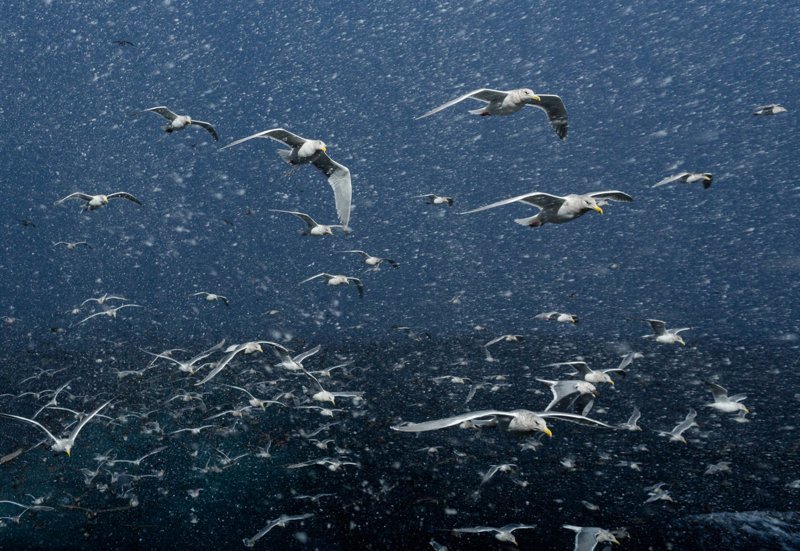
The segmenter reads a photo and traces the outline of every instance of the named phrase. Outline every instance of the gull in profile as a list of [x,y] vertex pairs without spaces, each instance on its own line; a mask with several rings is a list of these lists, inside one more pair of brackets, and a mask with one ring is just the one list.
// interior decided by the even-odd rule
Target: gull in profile
[[263,131],[235,141],[223,147],[225,149],[242,143],[255,138],[268,138],[288,144],[292,149],[279,150],[278,154],[290,165],[295,166],[311,163],[325,175],[334,192],[337,214],[342,225],[347,227],[349,223],[352,191],[350,172],[348,168],[335,161],[327,155],[327,147],[324,142],[314,139],[307,139],[281,128],[276,128]]
[[563,412],[534,412],[523,409],[509,411],[487,410],[466,413],[446,418],[418,423],[406,422],[390,427],[394,430],[402,432],[424,432],[441,429],[468,423],[485,418],[502,418],[507,424],[507,430],[514,432],[531,432],[538,431],[552,437],[552,432],[547,425],[546,419],[562,420],[586,425],[612,429],[615,428],[602,422],[580,415]]
[[226,307],[229,306],[229,300],[227,297],[213,293],[204,291],[193,293],[189,296],[204,296],[205,300],[210,302],[215,301],[222,301]]
[[749,409],[741,402],[748,397],[743,394],[739,394],[732,396],[728,396],[728,391],[722,386],[712,382],[707,382],[715,401],[704,405],[721,412],[730,413],[742,412],[745,414],[749,414]]
[[159,106],[142,110],[142,112],[152,112],[162,116],[169,122],[165,128],[165,132],[170,133],[181,130],[191,125],[197,125],[207,130],[216,142],[218,139],[218,135],[215,129],[210,123],[193,119],[189,116],[185,115],[179,115],[173,112],[165,106]]
[[87,246],[90,250],[92,247],[86,241],[70,242],[62,241],[53,243],[53,246],[57,246],[62,245],[68,250],[74,250],[81,245]]
[[538,314],[534,316],[534,320],[535,319],[550,321],[554,321],[562,323],[569,323],[576,324],[580,321],[577,315],[552,311]]
[[224,346],[225,340],[224,339],[211,348],[202,352],[185,362],[173,358],[169,355],[161,353],[162,354],[157,354],[146,352],[147,354],[170,361],[177,365],[179,370],[186,373],[193,374],[197,371],[195,364],[211,355]]
[[249,397],[248,403],[250,407],[255,408],[259,408],[265,410],[267,405],[275,404],[283,406],[286,405],[281,402],[273,400],[266,400],[257,398],[244,388],[232,385],[223,385],[240,391],[241,391],[247,394]]
[[289,522],[296,521],[300,521],[314,516],[310,513],[300,515],[282,515],[276,519],[272,520],[263,528],[251,538],[243,538],[243,542],[246,547],[253,547],[257,541],[265,535],[271,530],[276,527],[286,527]]
[[643,503],[650,503],[661,500],[666,501],[674,502],[674,499],[670,495],[668,490],[664,490],[663,487],[667,484],[662,482],[648,487],[644,488],[648,493],[648,499]]
[[262,344],[265,344],[273,348],[285,352],[289,352],[286,348],[279,344],[271,341],[251,341],[241,344],[235,344],[230,346],[225,350],[226,355],[214,365],[213,369],[201,380],[195,383],[195,387],[204,384],[212,379],[231,362],[234,357],[241,353],[248,354],[252,354],[256,352],[263,352]]
[[635,405],[633,411],[627,422],[619,425],[618,428],[622,430],[635,431],[640,431],[642,430],[638,423],[638,422],[641,417],[641,413],[638,407]]
[[488,362],[496,361],[489,351],[489,347],[500,342],[519,343],[524,341],[524,336],[511,334],[505,334],[507,335],[502,335],[491,340],[484,344],[485,358]]
[[603,214],[602,206],[608,204],[608,200],[627,202],[633,201],[632,196],[620,191],[610,190],[584,194],[571,194],[564,196],[558,196],[540,192],[533,192],[506,199],[481,207],[461,213],[462,214],[470,214],[518,202],[530,204],[540,209],[538,213],[532,217],[515,219],[516,223],[530,227],[539,227],[547,223],[559,224],[569,222],[578,218],[590,210]]
[[753,113],[753,115],[763,116],[768,115],[774,115],[782,113],[787,112],[786,108],[778,104],[770,104],[768,105],[759,106]]
[[620,543],[612,532],[598,527],[582,527],[571,525],[562,525],[563,528],[576,532],[574,551],[593,551],[599,543],[607,542],[620,545]]
[[342,275],[333,275],[326,273],[321,273],[310,277],[300,282],[300,284],[319,278],[324,278],[326,284],[332,286],[355,284],[358,290],[360,298],[363,298],[364,290],[363,282],[359,278]]
[[299,371],[304,369],[303,364],[304,360],[318,353],[321,349],[321,345],[318,345],[293,357],[287,351],[285,352],[276,350],[281,360],[275,367],[282,367],[290,371]]
[[415,198],[425,198],[427,204],[436,205],[446,204],[447,206],[452,207],[454,200],[452,197],[441,196],[434,194],[425,194],[421,195],[415,196]]
[[536,380],[545,384],[549,387],[553,395],[553,398],[544,411],[549,411],[554,407],[567,398],[577,394],[567,405],[568,408],[573,406],[584,416],[591,410],[594,400],[597,395],[596,387],[590,382],[583,380],[569,380],[557,381],[541,379],[537,378]]
[[81,303],[81,307],[82,306],[89,302],[96,302],[100,305],[104,305],[107,301],[112,300],[120,300],[125,301],[129,299],[121,296],[110,295],[107,293],[105,293],[99,297],[93,297],[85,300]]
[[701,182],[704,188],[707,189],[712,185],[713,178],[713,174],[709,173],[702,173],[680,172],[680,173],[667,177],[652,186],[654,188],[680,181],[689,184],[696,182]]
[[660,435],[669,437],[671,442],[680,442],[687,444],[686,439],[681,435],[690,428],[698,426],[695,420],[697,413],[693,408],[690,408],[688,413],[684,420],[675,427],[675,428],[668,432],[664,431],[658,431]]
[[581,375],[585,381],[596,384],[601,383],[615,384],[608,373],[620,373],[625,374],[624,370],[617,368],[613,368],[601,370],[595,370],[591,369],[586,361],[568,361],[549,364],[544,367],[568,366],[576,370],[568,375]]
[[124,304],[119,306],[98,312],[90,315],[78,322],[76,325],[80,325],[92,318],[99,316],[107,316],[113,319],[117,318],[118,311],[124,308],[129,307],[144,307],[137,304]]
[[480,527],[460,528],[451,529],[453,533],[472,533],[495,532],[494,537],[501,542],[508,542],[517,545],[517,542],[513,534],[513,531],[521,529],[531,529],[536,528],[536,525],[514,524],[510,524],[499,528],[478,526]]
[[111,402],[111,399],[100,406],[88,415],[81,419],[67,438],[56,438],[50,431],[37,421],[19,416],[4,413],[0,413],[1,416],[12,418],[32,424],[36,426],[46,433],[46,434],[53,442],[51,449],[56,452],[64,452],[71,457],[71,450],[75,443],[75,439],[86,424],[90,421],[103,409]]
[[527,105],[541,109],[546,113],[553,129],[561,140],[567,136],[568,122],[566,109],[560,97],[556,95],[537,94],[528,88],[524,88],[506,91],[483,88],[465,94],[447,102],[421,115],[417,119],[427,117],[467,99],[473,99],[487,103],[482,108],[468,111],[474,115],[482,116],[499,115],[510,115],[518,111]]
[[75,192],[57,201],[56,204],[61,204],[70,199],[80,199],[86,203],[82,208],[83,211],[92,211],[100,208],[108,204],[111,199],[120,198],[133,202],[140,206],[143,205],[141,201],[130,193],[124,192],[116,192],[106,195],[102,194],[92,195],[80,192]]
[[679,333],[691,329],[690,327],[686,327],[677,329],[667,329],[664,321],[653,319],[645,319],[646,322],[649,323],[653,331],[653,334],[643,336],[643,338],[655,338],[656,342],[664,344],[671,344],[678,343],[681,345],[685,346],[685,342]]
[[270,209],[271,212],[276,212],[292,214],[306,223],[307,229],[301,234],[305,236],[316,236],[333,235],[333,228],[339,228],[346,232],[349,229],[342,225],[327,225],[317,223],[312,217],[305,213],[293,211]]
[[639,359],[644,358],[643,354],[639,352],[631,352],[622,356],[621,362],[616,369],[624,370],[634,362],[632,361]]
[[381,264],[385,262],[393,268],[398,268],[400,264],[395,261],[390,259],[373,256],[362,250],[347,250],[341,252],[346,253],[355,253],[361,255],[364,260],[364,263],[371,267],[373,271],[379,271]]

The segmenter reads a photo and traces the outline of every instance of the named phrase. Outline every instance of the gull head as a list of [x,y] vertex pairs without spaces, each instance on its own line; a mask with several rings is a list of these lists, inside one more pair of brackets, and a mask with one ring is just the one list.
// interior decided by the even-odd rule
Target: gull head
[[532,101],[536,102],[540,102],[541,100],[540,96],[536,95],[531,89],[527,88],[523,88],[520,93],[526,98]]

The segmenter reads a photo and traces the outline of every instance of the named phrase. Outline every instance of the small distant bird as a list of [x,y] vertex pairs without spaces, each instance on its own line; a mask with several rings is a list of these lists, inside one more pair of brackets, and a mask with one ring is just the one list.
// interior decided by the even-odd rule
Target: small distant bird
[[658,431],[659,435],[669,437],[671,441],[676,442],[687,443],[686,439],[681,435],[690,428],[698,426],[695,420],[697,413],[694,409],[690,408],[689,411],[684,420],[669,432],[663,431]]
[[377,271],[380,269],[380,265],[385,262],[393,268],[398,268],[400,264],[395,261],[390,259],[373,256],[362,250],[347,250],[340,252],[347,253],[355,253],[361,255],[364,260],[364,263],[371,267],[373,271]]
[[775,115],[781,113],[787,112],[786,108],[778,104],[768,104],[770,105],[759,106],[753,113],[753,115],[763,116],[768,115]]
[[663,487],[667,484],[662,482],[646,488],[645,489],[648,493],[648,499],[643,503],[650,503],[661,500],[662,501],[667,501],[674,502],[674,499],[670,495],[668,490],[664,490]]
[[452,197],[441,196],[434,194],[425,194],[421,195],[415,196],[415,198],[425,198],[427,203],[434,205],[447,204],[447,206],[452,207],[454,201]]
[[56,204],[61,204],[70,199],[78,199],[82,200],[86,203],[81,209],[85,211],[92,211],[100,208],[108,204],[111,199],[120,198],[133,202],[140,206],[143,203],[133,195],[126,192],[117,192],[106,195],[102,194],[95,195],[91,195],[80,192],[75,192],[57,201]]
[[534,316],[534,319],[550,321],[554,321],[562,323],[569,323],[576,324],[579,322],[579,318],[575,315],[571,314],[553,311],[538,314]]
[[313,516],[314,515],[310,513],[299,515],[289,515],[283,514],[279,517],[271,521],[251,538],[243,538],[243,542],[246,547],[254,547],[255,543],[272,529],[276,527],[286,527],[289,522],[304,520]]
[[454,533],[472,533],[495,532],[494,537],[501,542],[507,542],[517,546],[517,542],[513,534],[513,531],[521,529],[531,529],[536,528],[536,525],[510,524],[499,528],[479,526],[480,527],[460,528],[456,528],[451,531]]
[[333,228],[338,228],[344,231],[349,229],[342,225],[331,225],[319,224],[308,214],[296,211],[290,211],[274,209],[270,209],[271,212],[275,212],[292,214],[306,223],[307,228],[302,235],[309,236],[316,236],[333,235]]
[[561,140],[567,136],[568,124],[567,113],[563,102],[559,96],[555,95],[536,94],[530,88],[524,88],[506,91],[483,88],[465,94],[447,102],[421,115],[417,119],[427,117],[467,99],[474,99],[488,104],[479,109],[469,110],[471,114],[480,116],[501,115],[512,115],[527,105],[541,109],[547,114],[551,126]]
[[563,528],[576,532],[574,551],[593,551],[599,543],[607,542],[620,545],[620,543],[612,532],[598,527],[582,527],[570,525],[562,525]]
[[132,42],[127,40],[121,40],[114,40],[113,43],[117,45],[122,47],[129,46],[134,46],[136,45]]
[[664,321],[652,319],[645,319],[646,322],[649,323],[653,331],[653,334],[643,336],[643,338],[655,338],[656,342],[664,344],[671,344],[678,343],[682,345],[686,345],[683,339],[679,334],[681,332],[692,329],[690,327],[686,327],[677,329],[667,329]]
[[519,224],[531,227],[539,227],[547,223],[559,224],[569,222],[578,218],[590,210],[603,214],[602,206],[608,204],[608,200],[627,202],[633,201],[632,196],[620,191],[610,190],[585,194],[569,194],[565,196],[558,196],[540,192],[533,192],[506,199],[462,213],[460,214],[470,214],[518,202],[530,204],[540,209],[538,213],[532,217],[516,219],[514,221]]
[[361,280],[358,278],[342,275],[333,275],[325,273],[321,273],[310,277],[300,282],[300,284],[319,278],[324,278],[326,284],[332,286],[355,284],[359,293],[359,297],[363,297],[364,291],[364,286]]
[[106,316],[116,320],[118,313],[118,311],[124,308],[131,307],[144,307],[137,304],[123,304],[123,305],[105,310],[92,314],[78,322],[76,325],[80,325],[91,319],[95,317],[102,316]]
[[32,221],[28,219],[20,219],[19,222],[22,227],[37,227],[35,223]]
[[640,431],[642,430],[638,423],[638,422],[641,417],[641,413],[638,407],[635,405],[633,411],[627,422],[619,425],[618,428],[622,430],[635,431]]
[[227,297],[213,293],[202,291],[200,292],[193,293],[189,296],[198,296],[203,295],[206,301],[222,301],[227,308],[229,305],[229,300]]
[[226,149],[255,138],[268,138],[288,144],[292,149],[279,150],[278,154],[288,163],[293,166],[299,166],[305,164],[312,164],[325,175],[334,192],[336,209],[342,226],[348,226],[350,217],[352,189],[350,172],[348,168],[337,162],[327,155],[327,145],[320,140],[303,138],[282,128],[276,128],[263,131],[235,141],[220,149]]
[[58,241],[60,242],[53,243],[53,246],[57,246],[62,245],[68,250],[75,250],[78,246],[83,245],[91,249],[92,248],[86,241],[72,242]]
[[749,409],[741,402],[748,397],[743,394],[739,394],[732,396],[728,396],[728,391],[722,386],[712,382],[707,382],[715,401],[704,405],[721,412],[730,413],[742,412],[745,414],[749,414]]
[[594,384],[601,383],[615,384],[608,373],[620,373],[624,375],[625,371],[618,368],[612,368],[601,370],[595,370],[589,367],[588,363],[584,361],[568,361],[549,364],[544,367],[552,367],[565,366],[573,368],[576,371],[568,375],[580,375],[584,380]]
[[711,187],[713,179],[713,174],[709,173],[700,173],[682,172],[665,178],[652,186],[653,188],[681,181],[690,184],[697,182],[701,182],[704,188],[707,189]]
[[[213,125],[207,122],[196,120],[187,115],[179,115],[173,112],[165,106],[159,106],[142,110],[142,112],[152,112],[162,116],[169,121],[164,130],[168,133],[181,130],[190,125],[197,125],[207,130],[216,142],[218,139],[218,134]],[[140,113],[134,113],[137,115]]]
[[582,380],[568,380],[556,381],[537,378],[536,380],[545,384],[549,387],[554,397],[543,411],[547,412],[567,398],[576,395],[568,404],[567,409],[574,406],[580,415],[584,416],[590,411],[597,393],[597,389],[592,383]]

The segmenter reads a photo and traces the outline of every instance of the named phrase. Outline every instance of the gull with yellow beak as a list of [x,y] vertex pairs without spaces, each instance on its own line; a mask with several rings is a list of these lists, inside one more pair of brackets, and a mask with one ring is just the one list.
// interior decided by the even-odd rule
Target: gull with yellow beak
[[584,361],[568,361],[549,364],[544,367],[549,367],[566,366],[575,369],[575,372],[569,374],[570,376],[579,375],[586,381],[595,384],[602,383],[615,384],[608,373],[618,373],[625,374],[625,370],[618,368],[612,368],[601,370],[595,370],[589,367],[588,363]]
[[288,144],[292,149],[278,150],[278,154],[288,163],[293,166],[312,164],[325,175],[334,192],[336,209],[340,221],[343,226],[348,226],[350,216],[352,189],[350,172],[348,168],[328,157],[326,144],[320,140],[312,139],[307,139],[281,128],[276,128],[263,131],[235,141],[220,149],[225,149],[237,145],[255,138],[268,138]]
[[507,430],[513,432],[531,432],[538,431],[552,437],[552,432],[546,423],[546,419],[552,419],[568,421],[591,426],[613,429],[615,428],[602,422],[580,415],[562,412],[534,412],[523,409],[508,411],[486,410],[467,413],[451,417],[419,423],[404,423],[390,427],[394,430],[402,432],[425,432],[459,425],[484,418],[502,418],[507,424]]
[[620,543],[612,532],[598,527],[582,527],[571,525],[562,525],[563,528],[576,532],[574,551],[593,551],[599,543],[606,542],[620,545]]
[[539,227],[547,223],[559,224],[571,221],[591,210],[603,214],[602,206],[607,204],[609,200],[627,202],[633,201],[632,196],[620,191],[611,190],[584,194],[570,194],[566,196],[558,196],[540,192],[533,192],[506,199],[462,213],[460,214],[470,214],[518,202],[527,203],[541,209],[534,217],[515,219],[516,223],[531,227]]
[[568,122],[566,109],[560,97],[556,95],[537,94],[528,88],[524,88],[506,91],[481,88],[470,92],[447,102],[421,115],[417,119],[425,118],[467,99],[474,99],[487,103],[482,108],[468,111],[474,115],[482,116],[499,115],[512,115],[527,105],[541,109],[545,111],[552,127],[561,140],[567,136]]
[[691,329],[690,327],[686,327],[677,329],[667,329],[664,321],[653,319],[645,319],[646,322],[649,323],[653,331],[653,334],[643,336],[643,338],[655,338],[656,342],[664,344],[671,344],[678,343],[685,347],[685,342],[679,333]]
[[111,399],[100,406],[91,413],[83,418],[75,427],[67,438],[58,438],[52,434],[49,430],[40,423],[32,419],[5,413],[0,413],[0,415],[29,423],[34,425],[43,430],[46,434],[53,442],[51,449],[56,452],[64,452],[71,457],[71,450],[75,443],[75,439],[86,424],[111,402]]
[[714,397],[714,402],[705,405],[721,412],[728,413],[742,412],[745,414],[749,414],[749,409],[741,402],[747,398],[745,394],[740,394],[729,396],[727,389],[713,382],[707,382]]

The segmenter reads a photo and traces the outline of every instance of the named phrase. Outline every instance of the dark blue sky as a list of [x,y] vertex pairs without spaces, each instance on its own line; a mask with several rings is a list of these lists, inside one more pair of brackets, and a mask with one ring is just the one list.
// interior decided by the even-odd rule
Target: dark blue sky
[[[23,345],[48,337],[48,328],[75,322],[67,312],[88,297],[107,291],[122,294],[147,308],[70,332],[78,337],[204,339],[266,337],[272,328],[313,340],[381,336],[395,323],[442,333],[465,333],[480,324],[495,332],[563,332],[532,319],[539,311],[564,310],[582,317],[575,334],[635,342],[648,328],[625,317],[654,317],[696,328],[692,336],[719,335],[761,339],[797,334],[800,193],[793,173],[800,145],[796,131],[799,7],[745,3],[639,3],[634,7],[580,1],[567,8],[546,2],[524,9],[512,2],[436,3],[422,8],[411,2],[317,2],[312,5],[286,1],[220,7],[220,3],[11,3],[1,24],[0,177],[4,201],[0,266],[0,314],[19,318],[2,336]],[[301,209],[323,222],[336,222],[331,191],[319,173],[307,167],[289,177],[270,140],[219,152],[218,145],[277,125],[327,142],[331,156],[349,167],[353,175],[353,234],[318,240],[298,236],[299,221],[267,209]],[[462,217],[457,212],[531,190],[563,194],[618,188],[636,197],[633,204],[611,204],[602,218],[592,213],[573,223],[530,230],[511,221],[535,212],[521,204]],[[559,143],[539,110],[486,119],[469,116],[470,101],[418,122],[413,117],[459,94],[480,87],[506,89],[524,86],[562,96],[570,115],[570,136]],[[157,115],[129,116],[131,112],[160,104],[214,124],[222,137],[217,145],[199,128],[167,136]],[[75,205],[53,206],[54,201],[72,192],[104,193],[126,190],[143,199],[144,207],[119,202],[84,216]],[[363,276],[367,294],[298,282],[321,271]],[[680,186],[651,189],[653,183],[679,170],[714,172],[714,187]],[[396,259],[403,266],[366,274],[356,257],[338,252],[355,248]],[[230,309],[187,298],[200,289],[230,296]],[[756,105],[780,101],[790,112],[772,119],[751,116]],[[413,196],[437,192],[455,197],[453,209],[431,207]],[[52,247],[52,241],[87,239],[94,249],[70,252]],[[30,219],[37,227],[21,227],[19,219]],[[461,305],[447,302],[463,290]],[[135,46],[116,46],[114,40],[130,40]]]

